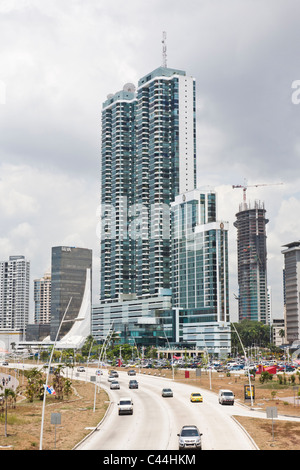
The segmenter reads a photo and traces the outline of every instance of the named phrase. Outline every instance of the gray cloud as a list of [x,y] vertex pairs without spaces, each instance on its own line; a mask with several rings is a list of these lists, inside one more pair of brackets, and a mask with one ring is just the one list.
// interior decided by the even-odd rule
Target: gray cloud
[[[241,191],[232,191],[231,184],[242,184],[246,177],[249,184],[284,181],[284,187],[248,191],[249,197],[264,199],[270,220],[268,225],[270,275],[273,291],[281,292],[282,282],[280,245],[300,236],[297,219],[291,227],[289,219],[298,206],[299,132],[300,106],[292,103],[292,82],[300,78],[298,58],[300,3],[296,0],[180,0],[122,1],[76,0],[71,2],[30,0],[6,0],[0,4],[0,82],[5,88],[5,101],[0,95],[0,258],[23,252],[31,258],[33,274],[41,276],[48,267],[51,246],[73,240],[95,250],[95,266],[98,266],[98,241],[95,235],[97,222],[96,211],[99,193],[101,106],[107,95],[121,89],[126,82],[137,83],[138,79],[162,63],[162,30],[167,31],[167,60],[169,66],[185,70],[197,80],[197,136],[199,184],[218,187],[220,194],[219,216],[232,222],[242,196]],[[234,292],[235,274],[235,228],[230,231],[232,287]],[[280,296],[272,303],[277,317],[282,314],[282,301]]]

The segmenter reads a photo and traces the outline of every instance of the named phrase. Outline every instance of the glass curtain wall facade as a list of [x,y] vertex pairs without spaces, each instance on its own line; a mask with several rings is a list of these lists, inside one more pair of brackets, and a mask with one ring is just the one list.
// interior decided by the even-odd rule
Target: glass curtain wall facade
[[173,306],[177,312],[178,320],[178,341],[194,341],[197,346],[205,348],[215,354],[227,354],[230,350],[228,263],[228,223],[216,221],[216,193],[195,190],[176,198],[172,206],[172,239],[173,243],[172,272],[172,284]]
[[267,323],[268,315],[267,269],[266,227],[268,221],[265,216],[265,212],[264,204],[259,201],[255,201],[255,203],[244,203],[240,205],[240,210],[236,215],[237,220],[233,223],[237,230],[238,277],[239,292],[238,297],[239,317],[239,321],[246,319]]
[[[92,250],[83,248],[58,246],[52,248],[51,279],[51,313],[50,336],[51,341],[54,341],[61,321],[70,300],[72,298],[69,308],[66,315],[65,320],[74,320],[77,318],[83,299],[86,284],[87,270],[92,271]],[[58,339],[60,339],[70,330],[74,323],[71,321],[62,325]]]

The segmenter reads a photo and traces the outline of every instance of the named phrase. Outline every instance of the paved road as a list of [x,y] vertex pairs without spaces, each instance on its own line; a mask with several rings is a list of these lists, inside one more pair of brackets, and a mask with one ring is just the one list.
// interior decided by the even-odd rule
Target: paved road
[[[189,398],[191,392],[195,391],[195,387],[170,381],[157,377],[141,375],[136,376],[139,383],[139,389],[129,390],[128,383],[130,378],[125,371],[119,373],[120,390],[110,390],[106,370],[101,380],[102,385],[110,395],[112,404],[108,413],[100,428],[79,446],[78,450],[93,450],[97,449],[106,450],[178,450],[178,439],[177,434],[183,425],[190,424],[195,424],[203,434],[203,450],[248,450],[255,449],[255,445],[232,417],[233,414],[247,415],[254,416],[255,411],[250,411],[237,403],[233,406],[223,406],[218,403],[218,398],[216,394],[206,390],[201,390],[203,397],[203,403],[191,403]],[[121,396],[131,396],[134,403],[134,415],[118,415],[117,403]],[[162,398],[161,393],[162,387],[170,386],[174,393],[173,398]]]

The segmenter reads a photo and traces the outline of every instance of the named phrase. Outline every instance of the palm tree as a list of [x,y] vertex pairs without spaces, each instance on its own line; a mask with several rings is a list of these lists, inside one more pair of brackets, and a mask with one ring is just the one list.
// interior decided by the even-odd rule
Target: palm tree
[[278,333],[282,340],[282,344],[283,344],[283,340],[285,336],[285,330],[284,329],[280,329]]
[[[3,397],[5,402],[5,437],[7,437],[7,414],[8,400],[10,396],[12,399],[16,398],[16,393],[10,388],[5,388],[4,392],[2,394]],[[1,388],[3,388],[2,385]]]

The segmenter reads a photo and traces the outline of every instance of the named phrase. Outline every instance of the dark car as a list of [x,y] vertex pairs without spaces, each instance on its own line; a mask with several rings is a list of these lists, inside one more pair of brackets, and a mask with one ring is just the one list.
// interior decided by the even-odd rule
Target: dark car
[[132,389],[138,389],[138,382],[135,380],[130,380],[129,383],[129,388]]

